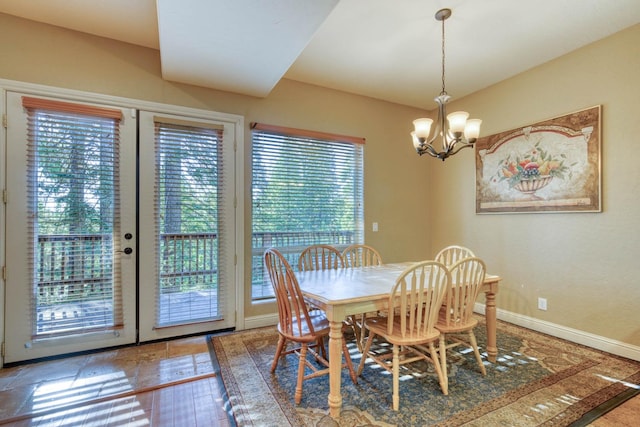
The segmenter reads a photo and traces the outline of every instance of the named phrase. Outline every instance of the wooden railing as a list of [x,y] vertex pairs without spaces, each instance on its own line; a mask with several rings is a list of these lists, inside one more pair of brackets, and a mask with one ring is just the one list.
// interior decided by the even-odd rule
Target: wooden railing
[[176,233],[166,233],[160,235],[160,293],[181,292],[189,290],[209,290],[218,286],[218,246],[216,233],[190,233],[186,234]]
[[110,255],[113,251],[113,242],[110,234],[80,235],[38,235],[38,263],[37,268],[39,305],[55,303],[62,301],[68,302],[77,300],[88,294],[101,295],[111,295],[113,268]]
[[271,247],[277,248],[287,260],[294,270],[297,270],[298,258],[303,249],[312,244],[329,244],[341,250],[351,244],[355,243],[355,232],[349,231],[303,232],[261,232],[252,234],[252,300],[273,298],[274,294],[264,267],[263,254],[265,250]]
[[[111,255],[114,249],[111,234],[94,234],[90,235],[38,235],[37,270],[39,304],[54,304],[88,298],[97,299],[111,294],[113,268]],[[160,288],[162,293],[183,291],[187,289],[210,289],[218,284],[218,262],[217,233],[172,233],[160,235]],[[327,243],[342,248],[354,242],[355,236],[352,231],[331,231],[327,232],[261,232],[252,234],[252,295],[254,299],[269,298],[273,296],[271,287],[265,275],[262,256],[265,249],[276,246],[296,269],[298,255],[307,245]]]

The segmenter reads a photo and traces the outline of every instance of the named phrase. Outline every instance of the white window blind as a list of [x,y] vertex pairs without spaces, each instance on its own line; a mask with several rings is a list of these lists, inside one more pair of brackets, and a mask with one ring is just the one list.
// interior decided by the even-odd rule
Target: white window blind
[[225,225],[220,211],[223,201],[222,148],[223,134],[222,126],[159,117],[155,118],[156,172],[155,207],[157,233],[157,269],[158,275],[156,307],[157,327],[208,321],[222,318],[224,305],[222,287],[225,280],[219,261],[223,257],[220,231]]
[[300,251],[312,244],[327,244],[342,248],[354,243],[362,243],[364,238],[363,209],[363,139],[257,124],[253,124],[252,138],[252,300],[274,297],[271,286],[265,275],[262,256],[265,249],[275,247],[282,252],[295,269]]
[[121,328],[123,324],[120,276],[114,257],[114,234],[118,233],[119,200],[118,187],[118,157],[120,111],[71,103],[23,97],[23,105],[27,111],[28,134],[27,149],[28,175],[27,179],[29,228],[29,263],[32,273],[31,305],[33,324],[33,339]]

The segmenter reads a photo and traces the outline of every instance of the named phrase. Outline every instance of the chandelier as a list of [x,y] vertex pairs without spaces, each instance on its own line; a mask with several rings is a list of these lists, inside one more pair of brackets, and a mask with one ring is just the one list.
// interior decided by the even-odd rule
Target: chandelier
[[[467,147],[472,147],[479,135],[481,119],[468,119],[469,113],[462,111],[457,111],[447,115],[446,105],[451,98],[445,90],[445,22],[452,14],[451,9],[441,9],[435,15],[435,19],[442,22],[442,91],[434,100],[438,105],[438,113],[435,131],[430,139],[430,133],[433,120],[429,118],[420,118],[413,121],[414,130],[411,134],[414,147],[419,155],[427,154],[443,161],[448,157]],[[441,140],[442,151],[437,151],[433,144],[439,136]]]

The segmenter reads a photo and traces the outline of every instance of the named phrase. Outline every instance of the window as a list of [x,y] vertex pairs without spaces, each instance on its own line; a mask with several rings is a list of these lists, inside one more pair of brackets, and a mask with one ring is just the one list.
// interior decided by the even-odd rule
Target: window
[[353,243],[362,243],[364,239],[363,206],[363,139],[252,123],[252,301],[273,297],[273,291],[264,270],[262,255],[266,248],[275,247],[285,255],[293,268],[296,269],[298,256],[305,247],[312,244],[329,244],[341,249]]

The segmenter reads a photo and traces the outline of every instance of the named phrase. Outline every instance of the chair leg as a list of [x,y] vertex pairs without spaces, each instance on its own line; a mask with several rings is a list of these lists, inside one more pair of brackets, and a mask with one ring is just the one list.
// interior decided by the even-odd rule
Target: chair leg
[[394,412],[399,410],[399,346],[394,344],[393,347],[393,361],[392,359],[393,367],[393,397],[392,395],[393,408]]
[[354,337],[356,343],[359,351],[362,351],[362,328],[358,323],[357,319],[357,315],[352,315],[350,316],[349,317],[349,322],[352,329],[353,329]]
[[285,346],[286,340],[284,336],[280,335],[279,338],[276,351],[273,362],[272,363],[271,369],[271,373],[274,373],[278,363],[280,357]]
[[482,361],[482,360],[477,343],[477,341],[474,333],[472,329],[469,332],[469,339],[474,351],[475,356],[483,376],[486,376],[486,369]]
[[349,371],[350,376],[354,384],[357,384],[357,379],[356,375],[350,355],[346,342],[346,341],[343,336],[342,342],[342,346],[343,352],[345,358],[345,362]]
[[448,378],[447,366],[446,361],[446,341],[445,334],[441,334],[439,340],[440,365],[444,376]]
[[[434,367],[438,376],[441,389],[444,395],[448,395],[448,378],[445,374],[446,370],[442,369],[438,360],[438,352],[435,347],[433,341],[429,343],[429,348]],[[440,353],[442,358],[442,346]],[[445,360],[445,368],[446,366],[446,358]]]
[[324,337],[319,337],[317,341],[317,345],[320,354],[326,361],[327,357],[326,348],[324,342]]
[[305,366],[308,343],[303,343],[299,351],[298,371],[296,388],[294,398],[296,406],[301,402],[302,396],[303,384],[304,378]]
[[367,337],[365,325],[366,319],[366,313],[363,313],[362,316],[360,332],[360,338],[359,349],[362,353],[362,351],[366,343]]
[[369,335],[365,346],[363,350],[361,360],[359,364],[357,372],[357,376],[360,376],[363,370],[367,357],[367,355],[369,351],[375,336],[375,334],[369,331]]

